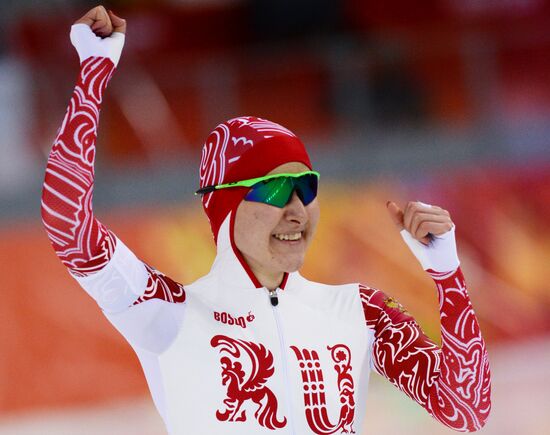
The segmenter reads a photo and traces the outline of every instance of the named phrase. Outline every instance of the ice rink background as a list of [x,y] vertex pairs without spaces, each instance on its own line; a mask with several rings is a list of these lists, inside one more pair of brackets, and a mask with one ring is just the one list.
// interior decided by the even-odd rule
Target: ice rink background
[[[433,0],[413,5],[405,1],[212,0],[118,1],[106,4],[129,21],[127,46],[105,99],[99,130],[95,201],[97,215],[142,258],[184,284],[207,272],[214,253],[207,223],[192,193],[196,188],[201,145],[210,130],[222,120],[242,114],[260,115],[289,127],[303,139],[322,177],[321,192],[322,222],[303,271],[307,277],[330,283],[362,281],[387,291],[405,305],[431,337],[438,340],[437,305],[432,286],[399,239],[384,211],[385,200],[419,199],[449,208],[457,224],[459,251],[473,303],[489,348],[493,377],[493,413],[482,434],[542,434],[550,431],[550,371],[550,104],[550,0]],[[68,40],[69,25],[95,3],[84,1],[26,1],[1,2],[0,77],[0,349],[0,434],[163,434],[162,424],[152,405],[136,358],[84,292],[79,289],[55,257],[40,223],[39,202],[46,157],[61,121],[78,71],[76,56]],[[373,374],[364,434],[451,434],[384,380]]]

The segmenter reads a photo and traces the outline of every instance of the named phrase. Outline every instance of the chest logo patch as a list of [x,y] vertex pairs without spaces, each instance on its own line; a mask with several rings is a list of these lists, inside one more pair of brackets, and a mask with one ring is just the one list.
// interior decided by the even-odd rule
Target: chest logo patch
[[240,316],[236,317],[226,312],[220,312],[214,311],[213,315],[215,320],[224,324],[232,325],[236,325],[242,327],[243,329],[247,327],[248,323],[251,323],[255,318],[255,317],[250,310],[246,316]]
[[306,419],[311,430],[317,434],[332,434],[340,430],[340,433],[355,433],[353,426],[355,405],[354,396],[354,383],[351,374],[351,352],[348,346],[341,344],[333,346],[326,346],[332,357],[337,375],[337,382],[341,405],[339,419],[336,423],[332,423],[328,415],[325,396],[325,384],[322,369],[317,351],[299,348],[291,345],[298,361],[302,378],[304,397],[304,403]]
[[274,367],[273,354],[263,345],[232,338],[221,335],[217,335],[212,338],[210,343],[213,348],[218,348],[220,355],[222,385],[227,388],[226,397],[223,401],[224,409],[216,411],[216,417],[219,421],[242,422],[247,420],[246,409],[241,409],[244,402],[251,401],[258,406],[253,416],[261,426],[272,430],[283,428],[287,422],[286,416],[281,419],[277,419],[278,405],[277,398],[271,390],[265,385],[270,377],[274,374]]

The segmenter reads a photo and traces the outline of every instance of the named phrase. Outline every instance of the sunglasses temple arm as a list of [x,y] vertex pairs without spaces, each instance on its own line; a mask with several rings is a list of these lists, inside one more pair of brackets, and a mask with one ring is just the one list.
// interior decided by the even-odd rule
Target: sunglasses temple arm
[[198,189],[195,193],[195,195],[202,195],[213,192],[216,190],[216,186],[206,186],[206,187]]
[[[195,195],[202,195],[213,192],[217,190],[232,187],[251,187],[258,182],[264,179],[269,178],[277,178],[277,176],[271,177],[261,177],[253,179],[248,180],[244,180],[244,182],[236,182],[219,185],[214,185],[208,186],[198,189],[195,193]],[[305,175],[307,172],[299,174],[283,174],[277,175],[280,176],[295,176],[296,178]],[[307,171],[312,172],[319,178],[320,174],[314,171]]]
[[[235,183],[229,183],[227,184],[208,186],[198,189],[195,193],[195,195],[202,195],[210,193],[219,190],[231,187],[236,187],[241,186],[241,184]],[[250,187],[245,184],[242,184],[242,186],[248,187]]]

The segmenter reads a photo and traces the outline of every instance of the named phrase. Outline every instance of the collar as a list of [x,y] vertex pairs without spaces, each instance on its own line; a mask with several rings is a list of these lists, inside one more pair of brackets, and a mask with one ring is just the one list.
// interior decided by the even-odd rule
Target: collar
[[[212,266],[210,273],[214,273],[218,276],[222,276],[224,281],[223,284],[227,287],[243,289],[261,289],[265,288],[260,283],[236,246],[233,238],[234,218],[234,213],[230,212],[221,225],[218,233],[217,244],[217,254]],[[298,272],[292,273],[285,273],[280,289],[288,289],[289,282],[294,281]]]

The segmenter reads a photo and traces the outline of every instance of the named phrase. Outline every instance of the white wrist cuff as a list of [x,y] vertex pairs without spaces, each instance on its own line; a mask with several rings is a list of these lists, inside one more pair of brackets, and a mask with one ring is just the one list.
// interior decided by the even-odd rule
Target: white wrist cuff
[[450,272],[456,270],[460,264],[457,253],[455,235],[455,225],[448,232],[438,236],[432,236],[432,240],[430,241],[429,245],[425,245],[419,241],[413,238],[411,234],[405,229],[401,230],[401,235],[405,242],[409,247],[422,266],[424,270],[433,270],[437,272]]
[[88,25],[82,23],[78,23],[71,26],[70,38],[71,42],[76,49],[81,63],[90,57],[106,57],[110,59],[116,67],[120,59],[125,40],[125,34],[118,32],[113,32],[109,37],[103,38],[96,36]]

